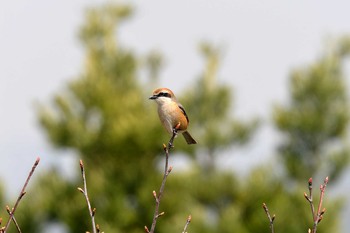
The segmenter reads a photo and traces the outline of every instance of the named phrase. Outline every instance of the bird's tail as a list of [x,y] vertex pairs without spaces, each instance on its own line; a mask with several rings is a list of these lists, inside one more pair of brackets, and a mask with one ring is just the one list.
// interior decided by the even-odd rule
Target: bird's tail
[[189,133],[190,132],[186,131],[181,134],[184,136],[184,137],[188,145],[189,144],[197,144],[197,141],[194,139],[192,137]]

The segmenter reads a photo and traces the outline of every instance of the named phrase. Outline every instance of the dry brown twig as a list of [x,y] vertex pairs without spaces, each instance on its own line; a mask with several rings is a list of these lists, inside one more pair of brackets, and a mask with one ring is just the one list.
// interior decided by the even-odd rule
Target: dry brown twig
[[324,208],[322,209],[323,200],[325,191],[327,185],[329,180],[328,175],[325,179],[323,184],[321,185],[320,186],[320,197],[318,205],[317,212],[315,212],[312,193],[313,188],[312,187],[312,178],[309,179],[308,183],[309,195],[304,192],[304,196],[307,201],[309,202],[311,210],[313,222],[313,228],[308,230],[309,233],[316,233],[318,224],[319,224],[323,217],[324,212],[325,214],[326,209]]
[[[18,232],[19,233],[21,233],[22,232],[15,218],[15,216],[13,216],[12,220],[15,225]],[[13,207],[11,211],[9,207],[10,206],[6,206],[6,208],[7,212],[10,216],[13,211]]]
[[192,217],[193,216],[189,215],[186,222],[185,226],[182,233],[187,233],[187,229],[192,219]]
[[159,208],[161,199],[163,195],[164,190],[166,181],[168,176],[172,170],[172,166],[168,167],[169,153],[170,149],[173,148],[173,142],[177,134],[177,129],[179,128],[180,124],[178,124],[173,131],[172,137],[170,139],[168,143],[168,145],[163,144],[163,150],[164,148],[166,158],[165,159],[165,165],[163,178],[158,195],[155,190],[152,192],[156,203],[155,208],[151,229],[149,230],[147,226],[144,227],[146,233],[154,233],[157,221],[157,219],[165,214],[164,212],[159,213]]
[[95,222],[95,218],[94,217],[96,212],[96,208],[93,208],[92,210],[91,204],[89,200],[87,188],[85,172],[84,165],[82,160],[80,160],[80,165],[83,181],[84,189],[78,187],[78,189],[84,196],[86,200],[88,207],[89,213],[91,218],[93,233],[98,233],[100,232],[100,228],[98,224],[96,226]]
[[274,215],[271,217],[270,213],[266,204],[264,202],[263,204],[263,208],[269,220],[271,233],[274,233],[274,226],[273,224],[275,219],[275,215]]
[[2,228],[0,230],[1,233],[6,233],[11,222],[12,221],[14,222],[17,228],[18,232],[21,232],[16,220],[15,219],[14,215],[17,208],[21,200],[26,193],[26,191],[25,190],[36,168],[40,161],[40,158],[38,157],[35,162],[22,188],[22,189],[12,210],[7,206],[6,207],[7,211],[9,214],[9,218],[5,226]]

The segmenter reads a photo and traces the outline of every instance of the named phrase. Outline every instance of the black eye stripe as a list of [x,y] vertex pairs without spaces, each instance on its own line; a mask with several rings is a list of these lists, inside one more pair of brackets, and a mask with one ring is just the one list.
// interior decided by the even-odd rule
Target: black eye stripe
[[156,96],[161,97],[162,96],[166,97],[171,98],[171,94],[167,92],[161,92]]

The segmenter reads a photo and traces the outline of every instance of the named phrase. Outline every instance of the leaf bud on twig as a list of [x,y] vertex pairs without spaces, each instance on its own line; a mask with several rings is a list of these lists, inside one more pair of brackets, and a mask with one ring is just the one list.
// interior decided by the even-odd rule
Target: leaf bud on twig
[[192,216],[190,214],[187,219],[188,222],[191,222],[192,218]]
[[83,172],[84,168],[83,161],[81,159],[79,163],[80,164],[81,172]]
[[322,221],[323,216],[321,214],[318,219],[318,222],[316,223],[320,223],[321,219]]
[[144,226],[145,232],[148,233],[149,233],[149,230],[147,226]]
[[313,182],[312,177],[310,177],[308,181],[309,188],[311,185],[312,187],[312,180]]
[[157,218],[162,216],[166,213],[164,212],[162,212],[158,214],[157,217]]
[[328,176],[327,176],[324,181],[325,186],[327,183],[328,185],[329,177]]

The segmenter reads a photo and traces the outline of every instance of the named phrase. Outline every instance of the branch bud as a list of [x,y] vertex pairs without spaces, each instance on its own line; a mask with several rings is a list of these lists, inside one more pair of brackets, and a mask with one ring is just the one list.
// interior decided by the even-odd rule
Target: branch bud
[[329,177],[327,176],[324,181],[324,185],[327,185],[329,180]]
[[158,214],[157,217],[157,218],[162,216],[166,213],[164,212],[162,212]]
[[84,168],[83,161],[81,159],[79,163],[80,164],[81,172],[83,172]]
[[157,201],[157,194],[155,190],[154,189],[152,193],[154,197]]
[[190,214],[187,219],[188,222],[191,222],[192,218],[192,216]]
[[319,216],[317,224],[318,222],[319,224],[322,219],[323,217],[321,216],[323,215]]
[[148,233],[149,233],[149,230],[147,226],[144,226],[145,232]]
[[6,206],[6,211],[9,212],[7,213],[11,215],[10,207],[7,205]]
[[37,157],[36,162],[35,160],[34,166],[37,166],[38,165],[40,161],[40,157]]
[[20,194],[20,198],[21,198],[27,193],[25,191]]
[[312,187],[312,183],[313,181],[311,176],[308,181],[308,185],[310,189]]

